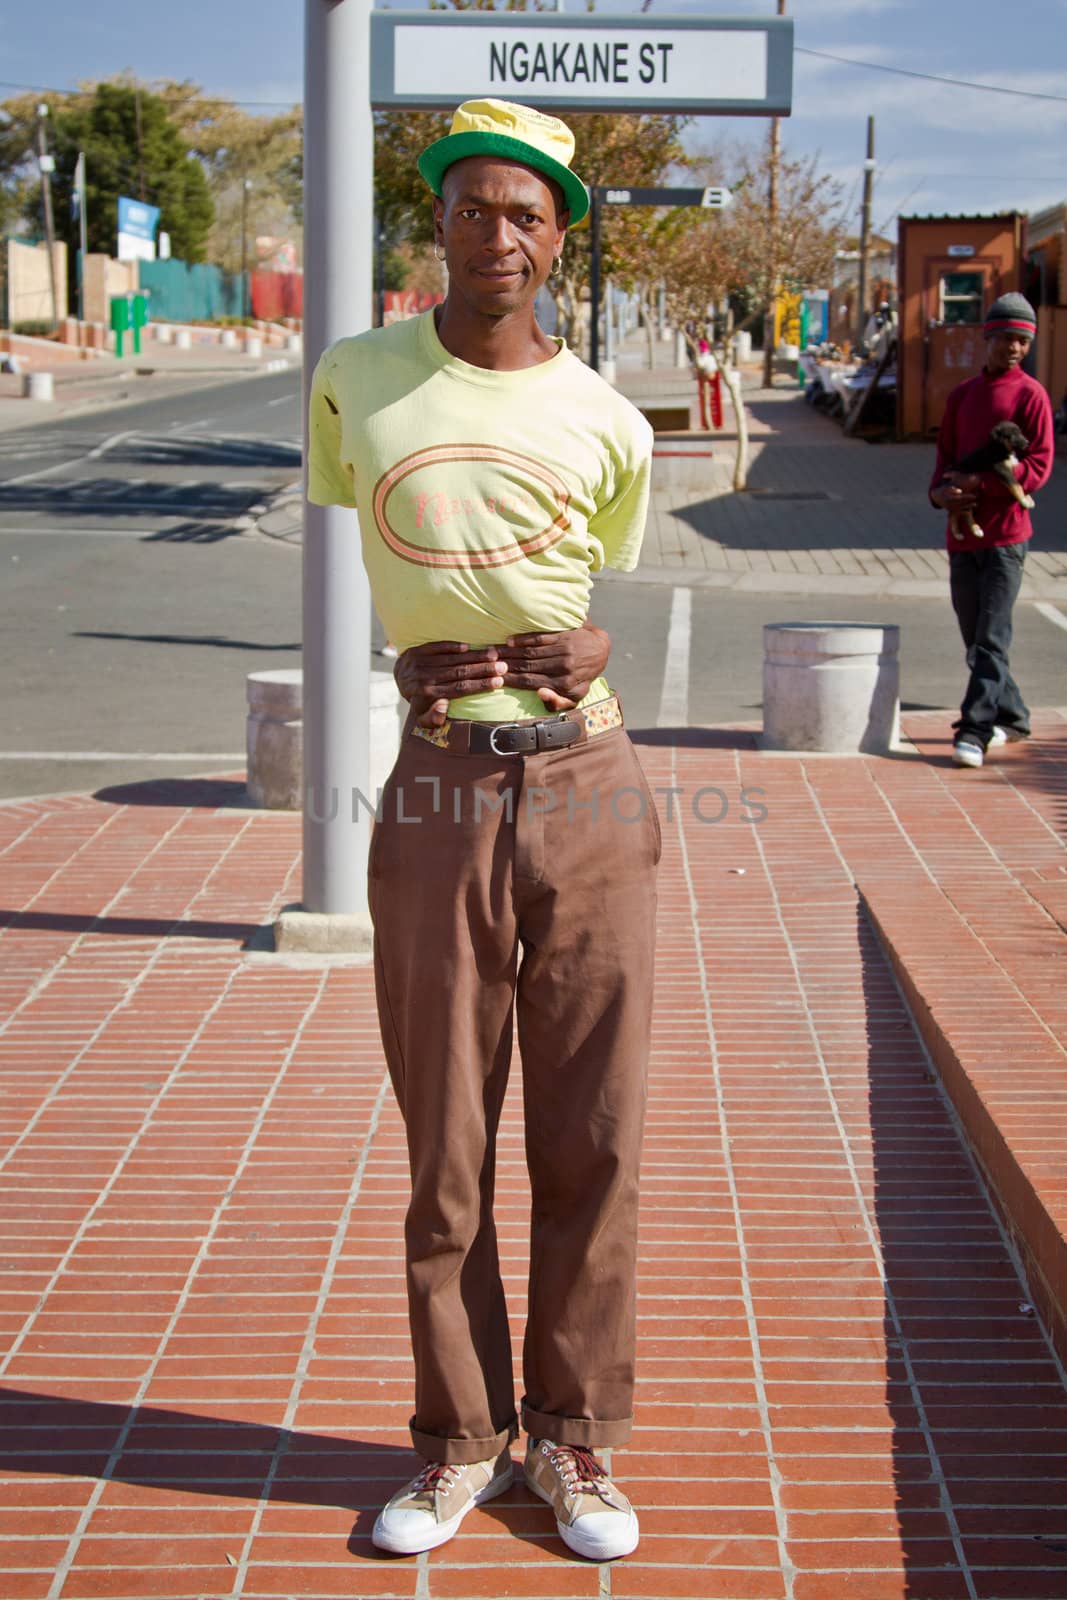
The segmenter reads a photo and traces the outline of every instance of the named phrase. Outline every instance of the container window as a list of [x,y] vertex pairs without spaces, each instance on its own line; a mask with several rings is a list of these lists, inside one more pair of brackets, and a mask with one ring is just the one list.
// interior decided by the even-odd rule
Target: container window
[[940,276],[940,319],[943,324],[954,325],[978,325],[982,322],[983,306],[983,277],[982,273],[946,272]]

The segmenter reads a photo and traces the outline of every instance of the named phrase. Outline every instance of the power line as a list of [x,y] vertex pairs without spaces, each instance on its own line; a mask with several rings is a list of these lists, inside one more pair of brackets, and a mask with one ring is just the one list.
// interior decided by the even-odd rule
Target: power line
[[936,83],[979,90],[983,92],[1067,104],[1067,96],[1025,90],[926,73],[842,56],[819,50],[796,46],[794,52],[855,67],[883,72]]
[[[299,108],[300,102],[285,102],[250,100],[231,100],[222,94],[213,94],[206,91],[198,94],[179,97],[168,102],[172,104],[192,103],[200,100],[209,101],[216,100],[244,108],[259,107],[288,110]],[[91,91],[79,89],[63,89],[52,86],[18,83],[0,80],[0,88],[17,90],[47,95],[74,96],[86,94]]]

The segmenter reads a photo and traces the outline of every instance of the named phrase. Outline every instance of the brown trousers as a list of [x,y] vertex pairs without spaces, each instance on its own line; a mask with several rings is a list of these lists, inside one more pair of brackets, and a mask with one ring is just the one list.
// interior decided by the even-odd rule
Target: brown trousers
[[621,727],[562,750],[523,757],[459,754],[407,736],[385,791],[368,863],[378,1006],[386,1058],[406,1128],[413,1191],[405,1225],[409,1311],[417,1380],[411,1439],[424,1458],[458,1463],[491,1457],[518,1434],[510,1337],[493,1214],[496,1135],[509,1071],[514,1012],[522,1060],[526,1154],[532,1192],[529,1306],[523,1353],[523,1426],[533,1435],[599,1447],[624,1444],[632,1426],[638,1178],[644,1114],[654,951],[655,873],[661,842],[655,806],[629,739]]

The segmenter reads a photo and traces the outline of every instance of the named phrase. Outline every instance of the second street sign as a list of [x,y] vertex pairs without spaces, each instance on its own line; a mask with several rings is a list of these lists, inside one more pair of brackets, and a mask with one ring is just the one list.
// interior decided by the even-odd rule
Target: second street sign
[[791,111],[793,24],[790,18],[751,19],[634,15],[591,16],[551,13],[420,12],[374,11],[371,15],[371,98],[375,108],[445,109],[467,99],[489,97],[518,99],[544,109],[739,115],[787,115]]
[[637,187],[633,188],[605,187],[597,191],[604,204],[612,205],[629,205],[695,207],[723,209],[732,204],[733,196],[729,189],[721,187],[690,188],[686,187]]

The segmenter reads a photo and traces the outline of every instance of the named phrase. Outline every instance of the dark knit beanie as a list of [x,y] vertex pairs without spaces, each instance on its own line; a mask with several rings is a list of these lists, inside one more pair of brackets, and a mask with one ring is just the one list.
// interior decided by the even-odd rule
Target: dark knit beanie
[[1009,292],[999,297],[990,308],[984,321],[983,332],[987,337],[995,333],[1010,332],[1023,334],[1033,339],[1036,333],[1037,319],[1034,309],[1021,293]]

